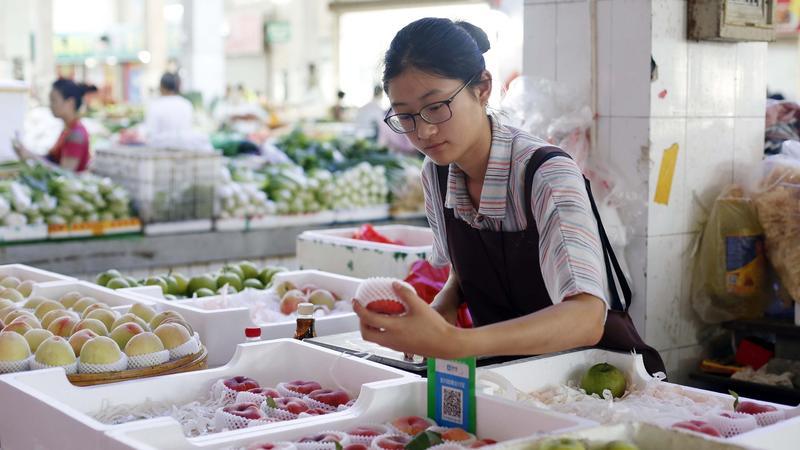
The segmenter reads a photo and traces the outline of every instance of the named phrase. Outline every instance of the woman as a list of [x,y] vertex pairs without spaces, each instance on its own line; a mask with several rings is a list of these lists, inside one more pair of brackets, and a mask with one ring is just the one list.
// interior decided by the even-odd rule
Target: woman
[[[80,121],[80,111],[84,94],[97,91],[95,87],[65,79],[59,79],[54,82],[49,96],[51,113],[56,117],[64,121],[65,127],[55,144],[47,154],[45,160],[64,169],[79,172],[87,170],[90,160],[89,135]],[[13,145],[21,160],[32,159],[41,159],[16,140]]]
[[[604,249],[605,235],[595,219],[592,201],[579,168],[566,154],[519,130],[502,124],[498,117],[485,113],[493,82],[482,55],[490,48],[485,32],[471,24],[427,17],[412,23],[398,32],[385,55],[384,88],[392,104],[385,121],[394,131],[405,135],[426,158],[422,173],[428,221],[434,233],[434,265],[453,264],[449,280],[429,308],[414,292],[397,285],[393,288],[410,306],[406,316],[394,317],[372,313],[354,302],[354,308],[360,319],[362,336],[367,340],[408,353],[444,358],[480,355],[528,355],[549,353],[587,346],[642,353],[650,373],[665,370],[657,352],[643,343],[618,296],[611,269],[617,260]],[[454,325],[459,304],[466,302],[476,327],[464,330]],[[629,304],[630,292],[620,270],[616,274]]]

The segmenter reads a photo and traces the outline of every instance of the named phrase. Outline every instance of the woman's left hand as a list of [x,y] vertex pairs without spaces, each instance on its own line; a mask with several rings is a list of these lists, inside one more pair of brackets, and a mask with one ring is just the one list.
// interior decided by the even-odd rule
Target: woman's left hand
[[357,301],[353,300],[353,309],[360,319],[362,337],[366,340],[401,352],[425,356],[451,359],[461,356],[457,353],[459,348],[456,338],[459,330],[449,323],[423,300],[411,289],[395,281],[392,286],[394,290],[407,305],[407,313],[402,316],[391,316],[370,311],[365,308]]

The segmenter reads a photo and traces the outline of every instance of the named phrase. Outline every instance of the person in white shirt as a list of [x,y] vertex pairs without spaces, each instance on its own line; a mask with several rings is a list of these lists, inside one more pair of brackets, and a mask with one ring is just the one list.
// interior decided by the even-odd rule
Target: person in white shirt
[[191,102],[179,95],[180,89],[180,80],[177,74],[171,73],[165,73],[160,79],[160,90],[161,96],[151,101],[147,108],[145,116],[145,130],[148,144],[152,146],[163,146],[170,147],[179,142],[186,136],[192,136],[193,108]]
[[374,88],[372,100],[359,108],[356,115],[355,122],[357,128],[367,136],[374,137],[378,136],[378,130],[384,119],[386,111],[381,105],[381,101],[383,94],[383,87],[377,84]]

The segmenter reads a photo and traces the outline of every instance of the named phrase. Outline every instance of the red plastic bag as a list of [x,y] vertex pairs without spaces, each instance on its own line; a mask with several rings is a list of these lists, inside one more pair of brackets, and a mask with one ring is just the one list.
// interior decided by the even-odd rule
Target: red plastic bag
[[[441,290],[444,286],[449,276],[450,270],[449,266],[438,268],[433,267],[427,260],[418,260],[412,264],[409,274],[404,280],[414,287],[418,296],[430,304]],[[473,324],[466,303],[459,306],[458,314],[457,325],[463,328],[471,328]]]
[[373,242],[390,244],[399,245],[403,245],[402,241],[395,241],[386,237],[380,233],[375,230],[371,224],[363,224],[353,235],[353,239],[368,241]]

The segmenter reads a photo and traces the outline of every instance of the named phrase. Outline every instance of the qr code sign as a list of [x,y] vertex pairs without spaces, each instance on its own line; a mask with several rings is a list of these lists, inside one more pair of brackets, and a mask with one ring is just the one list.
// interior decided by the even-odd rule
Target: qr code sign
[[462,391],[442,386],[442,396],[441,415],[443,420],[459,424],[463,424],[463,395]]

